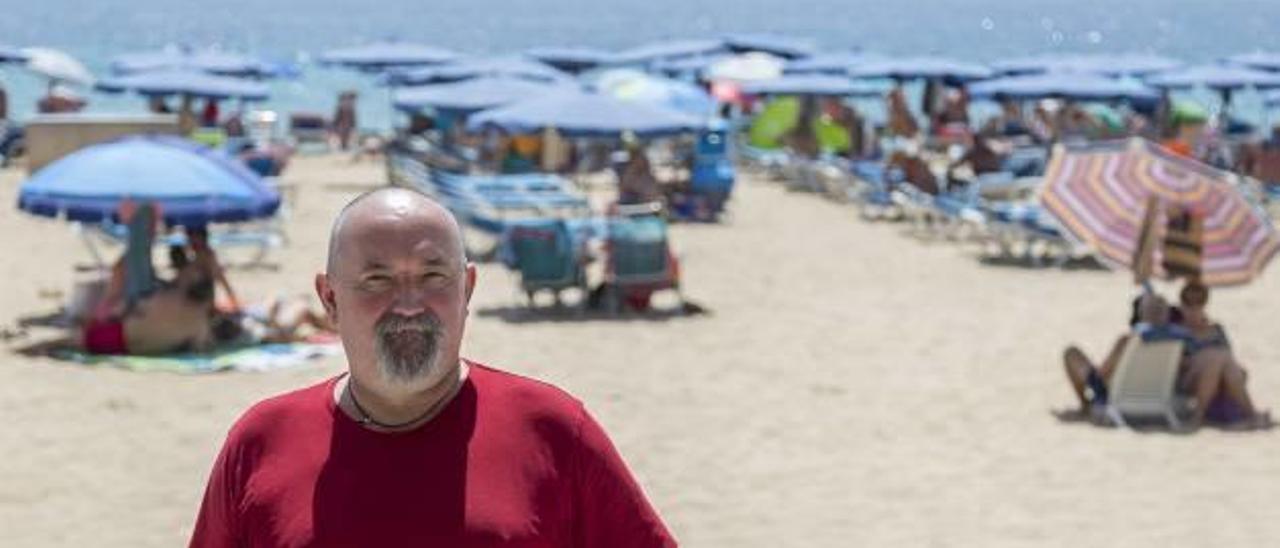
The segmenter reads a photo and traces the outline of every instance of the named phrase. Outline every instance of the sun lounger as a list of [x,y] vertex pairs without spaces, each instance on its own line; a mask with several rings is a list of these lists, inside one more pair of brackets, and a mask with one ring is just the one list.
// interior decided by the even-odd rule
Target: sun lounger
[[1144,342],[1138,337],[1130,337],[1114,374],[1105,410],[1106,415],[1117,425],[1127,426],[1126,418],[1143,417],[1163,418],[1173,428],[1181,428],[1177,415],[1179,400],[1175,393],[1175,388],[1183,346],[1182,340]]

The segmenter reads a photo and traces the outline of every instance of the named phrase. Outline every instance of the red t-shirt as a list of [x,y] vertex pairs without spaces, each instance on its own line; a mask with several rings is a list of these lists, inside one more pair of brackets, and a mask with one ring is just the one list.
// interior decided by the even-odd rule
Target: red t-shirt
[[549,385],[472,363],[469,376],[455,398],[431,421],[409,432],[379,433],[363,428],[334,405],[333,392],[337,378],[258,403],[233,426],[212,471],[191,543],[193,547],[254,546],[330,546],[353,547],[420,546],[460,547],[483,546],[675,547],[674,541],[606,435],[578,400]]

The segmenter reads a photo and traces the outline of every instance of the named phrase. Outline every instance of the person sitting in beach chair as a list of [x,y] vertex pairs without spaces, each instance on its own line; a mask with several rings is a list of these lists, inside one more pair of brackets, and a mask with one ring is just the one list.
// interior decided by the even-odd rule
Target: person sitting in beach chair
[[1082,350],[1073,345],[1064,352],[1064,365],[1068,378],[1084,412],[1106,405],[1111,380],[1118,367],[1125,348],[1134,336],[1145,342],[1177,339],[1185,344],[1176,384],[1178,392],[1194,399],[1191,423],[1197,425],[1204,421],[1208,415],[1216,397],[1224,397],[1236,407],[1251,424],[1268,421],[1268,416],[1255,413],[1244,386],[1245,377],[1237,372],[1238,364],[1233,367],[1230,355],[1198,342],[1190,329],[1173,322],[1173,310],[1163,298],[1153,293],[1145,293],[1134,300],[1129,331],[1118,338],[1104,361],[1095,365]]
[[1247,372],[1236,358],[1225,330],[1222,325],[1210,319],[1205,310],[1209,297],[1209,287],[1190,280],[1182,289],[1179,296],[1181,323],[1190,333],[1191,353],[1198,359],[1186,365],[1179,377],[1179,391],[1190,394],[1200,385],[1218,384],[1219,389],[1203,409],[1203,413],[1210,418],[1224,422],[1261,425],[1269,422],[1269,414],[1257,411],[1247,390]]
[[209,244],[207,227],[189,227],[185,230],[192,255],[191,260],[195,276],[214,282],[225,291],[225,300],[220,302],[227,308],[234,311],[240,308],[238,299],[225,274],[225,270],[221,264],[216,253]]
[[623,205],[632,204],[640,204],[663,200],[663,194],[646,153],[638,144],[632,143],[628,145],[628,157],[619,174],[619,192],[618,203]]
[[886,165],[886,170],[895,170],[902,175],[902,182],[908,183],[925,193],[931,195],[937,195],[941,190],[938,179],[926,162],[919,156],[907,150],[898,150],[891,155]]

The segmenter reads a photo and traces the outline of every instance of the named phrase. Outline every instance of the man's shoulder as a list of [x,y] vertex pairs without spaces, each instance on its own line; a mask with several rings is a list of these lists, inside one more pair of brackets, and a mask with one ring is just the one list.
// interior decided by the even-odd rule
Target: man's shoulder
[[478,390],[501,402],[501,406],[506,409],[543,418],[553,418],[578,420],[583,412],[583,403],[562,389],[550,383],[468,360],[471,370],[470,375]]
[[267,398],[256,403],[243,413],[232,428],[232,435],[251,437],[262,434],[274,428],[287,428],[297,424],[294,419],[311,417],[328,412],[327,406],[335,378],[328,378],[316,384]]

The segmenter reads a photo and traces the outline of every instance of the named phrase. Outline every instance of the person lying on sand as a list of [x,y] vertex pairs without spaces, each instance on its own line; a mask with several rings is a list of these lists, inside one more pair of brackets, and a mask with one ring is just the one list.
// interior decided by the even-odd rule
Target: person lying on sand
[[336,328],[326,315],[313,309],[301,298],[276,298],[263,303],[246,307],[242,311],[217,314],[212,323],[213,337],[219,344],[248,345],[267,343],[287,343],[307,340],[309,336],[320,333],[336,333]]

